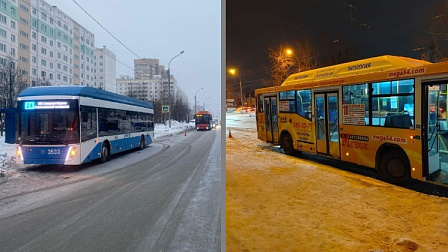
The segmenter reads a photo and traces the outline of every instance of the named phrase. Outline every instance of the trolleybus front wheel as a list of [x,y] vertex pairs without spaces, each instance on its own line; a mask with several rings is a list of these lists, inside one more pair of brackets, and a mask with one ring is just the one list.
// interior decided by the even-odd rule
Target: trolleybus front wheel
[[410,165],[408,160],[406,156],[403,152],[396,149],[392,149],[385,151],[381,158],[379,170],[382,179],[387,182],[400,185],[404,185],[410,182],[411,179],[410,174]]
[[103,163],[110,159],[110,154],[108,146],[108,145],[105,141],[105,144],[104,142],[101,148],[101,163]]
[[139,149],[142,150],[144,149],[146,145],[145,142],[144,136],[141,136],[141,137],[139,145]]

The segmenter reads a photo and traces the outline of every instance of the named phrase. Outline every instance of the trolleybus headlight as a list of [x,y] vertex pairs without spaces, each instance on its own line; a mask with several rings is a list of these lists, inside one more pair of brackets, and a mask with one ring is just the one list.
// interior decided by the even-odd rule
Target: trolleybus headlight
[[76,146],[70,146],[70,147],[67,154],[66,159],[65,161],[69,161],[74,159],[77,156],[78,150]]
[[21,147],[17,147],[16,150],[16,154],[23,162],[23,157],[21,149]]

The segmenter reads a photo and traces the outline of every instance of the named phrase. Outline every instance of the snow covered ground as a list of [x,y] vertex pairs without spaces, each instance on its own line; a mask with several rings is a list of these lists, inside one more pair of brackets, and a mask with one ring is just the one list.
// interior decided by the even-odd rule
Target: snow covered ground
[[[25,165],[16,163],[15,154],[15,144],[5,144],[5,136],[0,136],[0,199],[4,197],[37,189],[49,187],[62,183],[70,182],[74,180],[82,179],[86,177],[120,168],[129,163],[138,161],[156,152],[162,148],[157,142],[162,141],[169,137],[184,136],[180,133],[194,129],[194,123],[182,123],[175,121],[171,121],[171,129],[168,125],[160,124],[155,124],[155,138],[154,143],[147,148],[141,151],[133,152],[111,162],[97,165],[88,169],[78,168],[75,172],[70,171],[70,167],[57,170],[54,168],[47,168],[34,169],[35,165]],[[142,151],[145,155],[141,155]]]
[[[392,185],[375,179],[296,157],[292,157],[273,150],[278,149],[257,139],[254,115],[246,114],[226,113],[226,251],[419,251],[448,251],[448,199],[421,193]],[[230,129],[233,138],[228,138]]]

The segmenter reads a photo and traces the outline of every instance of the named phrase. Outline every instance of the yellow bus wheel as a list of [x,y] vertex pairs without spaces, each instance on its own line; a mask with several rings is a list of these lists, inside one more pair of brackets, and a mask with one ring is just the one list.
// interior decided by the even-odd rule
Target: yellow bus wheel
[[285,153],[286,154],[290,155],[294,155],[295,150],[294,152],[293,142],[291,137],[288,133],[284,133],[281,135],[281,139],[280,144]]
[[409,183],[411,179],[410,174],[410,165],[408,160],[406,156],[403,151],[396,149],[389,149],[384,152],[380,160],[379,171],[382,179],[387,182],[395,184],[402,185]]

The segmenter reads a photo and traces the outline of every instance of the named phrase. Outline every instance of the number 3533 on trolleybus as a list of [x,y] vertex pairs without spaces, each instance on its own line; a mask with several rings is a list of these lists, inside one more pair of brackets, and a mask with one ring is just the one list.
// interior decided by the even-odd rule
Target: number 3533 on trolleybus
[[447,183],[445,179],[448,172],[448,132],[446,112],[447,104],[448,62],[433,63],[409,58],[393,56],[380,56],[326,67],[294,74],[288,77],[281,86],[264,88],[255,91],[257,99],[257,130],[258,138],[266,142],[279,143],[285,153],[308,152],[377,169],[380,176],[386,181],[402,185],[414,179]]
[[46,164],[77,165],[99,159],[103,162],[109,160],[112,154],[135,148],[143,149],[154,140],[153,106],[151,103],[90,87],[60,86],[53,87],[35,87],[27,88],[19,94],[17,105],[18,117],[18,132],[16,152],[18,158],[26,164]]

